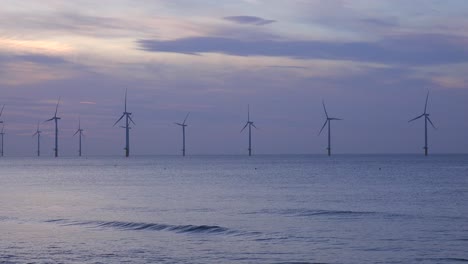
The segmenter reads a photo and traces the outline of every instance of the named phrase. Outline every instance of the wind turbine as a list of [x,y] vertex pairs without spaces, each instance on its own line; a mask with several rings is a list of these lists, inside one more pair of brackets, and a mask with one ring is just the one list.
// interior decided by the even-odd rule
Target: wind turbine
[[79,152],[79,157],[83,156],[82,155],[82,137],[84,129],[81,128],[81,123],[79,118],[79,126],[77,130],[74,134],[73,136],[76,136],[74,135],[79,134],[79,149],[78,154]]
[[54,150],[55,154],[55,157],[58,157],[58,120],[62,119],[59,117],[57,117],[58,108],[60,101],[61,98],[59,97],[56,107],[56,109],[55,113],[53,117],[43,122],[46,122],[54,120],[55,122],[55,146]]
[[42,131],[39,130],[39,123],[38,121],[36,132],[32,135],[33,137],[37,135],[37,154],[39,158],[40,155],[40,135]]
[[328,156],[331,156],[331,121],[334,120],[344,120],[342,119],[330,117],[328,115],[324,101],[322,101],[322,106],[323,104],[324,111],[326,115],[326,120],[319,133],[319,136],[323,130],[328,123],[328,145],[327,149],[328,153]]
[[5,136],[4,127],[4,123],[2,122],[3,123],[2,128],[0,133],[1,137],[1,147],[0,152],[1,150],[0,154],[2,158],[4,155],[4,134]]
[[187,127],[186,122],[187,119],[190,113],[188,113],[185,118],[183,122],[184,123],[176,123],[174,124],[178,125],[182,127],[183,137],[183,142],[182,155],[185,156],[185,149],[186,151],[185,144],[185,127]]
[[422,117],[424,117],[425,121],[425,144],[424,148],[425,152],[425,156],[428,156],[428,128],[427,130],[428,121],[434,129],[437,129],[434,125],[429,117],[429,115],[427,112],[427,107],[429,94],[429,90],[427,93],[424,111],[421,115],[414,118],[408,121],[409,122],[411,122],[418,119]]
[[126,129],[126,145],[124,149],[125,149],[125,156],[128,157],[129,157],[129,152],[130,148],[129,143],[129,131],[131,127],[129,122],[131,122],[135,125],[136,125],[134,121],[133,121],[131,117],[132,113],[128,112],[127,111],[127,90],[126,88],[125,95],[125,104],[124,111],[121,117],[115,122],[113,126],[115,126],[124,116],[125,118],[125,126],[121,126],[121,127]]
[[250,152],[252,151],[251,144],[251,128],[252,126],[257,129],[257,127],[255,126],[253,121],[250,121],[250,107],[248,104],[248,119],[245,125],[240,132],[242,132],[248,125],[249,137],[249,145],[248,152],[249,150],[249,155],[250,157],[252,153]]

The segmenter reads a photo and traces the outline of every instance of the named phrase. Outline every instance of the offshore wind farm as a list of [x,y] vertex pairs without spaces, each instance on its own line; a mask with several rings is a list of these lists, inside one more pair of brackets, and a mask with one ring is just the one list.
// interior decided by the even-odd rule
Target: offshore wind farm
[[[124,125],[119,127],[125,129],[125,142],[124,153],[125,157],[130,157],[130,135],[131,123],[135,124],[132,118],[132,113],[127,111],[127,97],[128,89],[125,89],[124,102],[124,111],[118,120],[113,125],[114,128],[121,120],[124,120]],[[421,118],[424,117],[425,122],[424,131],[424,155],[428,157],[428,133],[427,129],[428,123],[435,129],[436,129],[427,112],[429,96],[429,90],[426,96],[424,111],[422,114],[408,121],[408,122],[412,122]],[[329,116],[324,100],[322,100],[322,105],[325,116],[325,121],[318,134],[319,136],[327,126],[328,136],[327,155],[331,157],[331,121],[340,121],[344,119]],[[247,127],[248,135],[248,145],[247,152],[248,156],[252,156],[252,127],[258,129],[250,117],[250,103],[247,106],[247,120],[244,126],[240,131],[242,133]],[[53,149],[55,157],[58,157],[58,149],[59,133],[58,122],[61,118],[57,116],[61,98],[59,97],[56,106],[54,116],[44,122],[54,121],[55,126],[54,141],[55,144]],[[186,156],[186,139],[185,130],[188,125],[186,123],[190,113],[187,113],[182,123],[175,122],[175,124],[182,128],[182,156]],[[78,156],[82,157],[82,139],[84,129],[81,128],[81,118],[78,119],[78,128],[73,135],[74,136],[78,135]],[[33,136],[37,136],[37,156],[40,156],[40,135],[39,124]],[[4,127],[4,123],[1,119],[0,122],[3,125],[1,133],[1,156],[3,156],[3,145]],[[0,118],[3,116],[4,104],[0,112]]]
[[112,0],[92,1],[2,1],[0,19],[0,263],[94,263],[245,263],[274,264],[323,263],[330,264],[393,263],[451,264],[468,262],[468,121],[468,19],[468,1],[327,0],[151,1]]

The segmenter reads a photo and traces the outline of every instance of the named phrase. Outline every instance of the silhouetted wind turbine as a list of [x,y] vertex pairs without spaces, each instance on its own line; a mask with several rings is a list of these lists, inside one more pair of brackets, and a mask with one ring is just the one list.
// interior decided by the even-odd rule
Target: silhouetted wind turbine
[[422,117],[425,117],[425,144],[424,148],[425,152],[425,156],[429,155],[428,154],[428,131],[427,129],[428,121],[435,130],[436,128],[429,117],[429,115],[427,112],[427,107],[429,94],[429,90],[427,93],[424,111],[421,115],[414,118],[408,121],[409,122],[411,122],[418,119]]
[[125,126],[121,126],[121,127],[126,129],[126,137],[125,156],[128,157],[129,157],[130,146],[129,145],[129,131],[131,127],[129,122],[131,122],[135,125],[136,125],[134,121],[133,121],[131,117],[132,113],[128,112],[127,111],[127,90],[126,88],[125,95],[125,102],[124,111],[121,117],[115,122],[113,126],[114,126],[124,117],[126,117],[125,121]]
[[324,101],[322,101],[323,106],[325,114],[326,114],[326,120],[319,133],[319,136],[323,130],[328,123],[328,146],[327,148],[328,152],[328,156],[331,156],[331,121],[334,120],[344,120],[342,119],[329,117],[326,109]]
[[185,143],[185,128],[187,125],[186,126],[186,121],[190,113],[188,113],[185,118],[183,122],[184,123],[176,123],[174,124],[178,125],[182,127],[183,137],[183,142],[182,155],[185,156],[185,150],[186,152]]
[[39,123],[38,121],[36,132],[31,136],[35,137],[33,136],[37,135],[37,155],[40,156],[40,135],[42,131],[39,130]]
[[60,101],[61,98],[59,97],[56,107],[56,110],[54,116],[52,118],[45,121],[43,122],[46,122],[54,120],[55,122],[55,146],[54,150],[55,154],[55,157],[58,157],[58,120],[62,119],[59,117],[57,117],[58,108]]
[[4,134],[5,136],[4,127],[4,123],[2,122],[3,123],[2,128],[0,133],[1,139],[1,147],[0,152],[1,150],[0,154],[2,158],[4,155]]
[[79,126],[77,130],[74,134],[73,136],[76,136],[74,135],[79,134],[79,149],[78,154],[79,152],[79,157],[83,156],[82,155],[82,137],[84,129],[81,128],[81,123],[79,118]]
[[240,132],[242,132],[248,125],[249,135],[249,146],[248,150],[249,152],[249,156],[251,156],[251,150],[252,152],[251,143],[251,128],[252,126],[257,129],[257,128],[254,124],[254,122],[250,121],[250,107],[248,104],[248,119],[245,125]]

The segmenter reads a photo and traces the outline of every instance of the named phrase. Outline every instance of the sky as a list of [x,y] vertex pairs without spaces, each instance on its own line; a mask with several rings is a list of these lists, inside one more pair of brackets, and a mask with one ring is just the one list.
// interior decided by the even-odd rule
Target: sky
[[318,134],[325,120],[322,104],[324,99],[329,115],[345,120],[332,122],[332,152],[337,153],[422,153],[424,142],[424,120],[407,123],[410,119],[423,113],[426,94],[429,90],[428,112],[437,129],[429,128],[429,147],[431,153],[468,153],[468,2],[464,0],[281,0],[152,0],[84,0],[72,1],[50,0],[0,0],[0,104],[6,104],[1,119],[5,125],[5,156],[34,156],[37,142],[32,136],[38,123],[43,134],[41,145],[43,156],[53,156],[54,122],[43,122],[54,115],[57,99],[61,97],[58,113],[60,156],[78,155],[78,138],[73,136],[80,117],[85,136],[83,146],[84,155],[124,155],[125,130],[112,124],[122,115],[125,89],[128,89],[128,107],[136,124],[131,130],[131,155],[163,154],[174,155],[181,154],[182,130],[173,122],[181,122],[190,111],[187,130],[187,154],[247,154],[248,134],[240,131],[247,120],[247,105],[250,104],[251,117],[258,129],[253,131],[253,154],[313,154],[326,153],[327,142],[326,133]]

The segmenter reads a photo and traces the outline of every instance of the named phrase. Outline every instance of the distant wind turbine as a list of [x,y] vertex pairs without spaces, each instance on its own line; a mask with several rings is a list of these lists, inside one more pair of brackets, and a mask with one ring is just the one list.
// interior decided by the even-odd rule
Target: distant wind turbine
[[334,120],[344,120],[342,119],[329,117],[328,115],[324,101],[322,101],[322,106],[323,104],[324,111],[326,115],[326,120],[319,133],[319,136],[323,130],[328,123],[328,145],[327,149],[328,153],[328,156],[331,156],[331,121]]
[[127,118],[125,120],[125,126],[121,126],[121,127],[126,129],[126,137],[125,156],[128,157],[129,157],[130,146],[129,145],[129,131],[131,127],[129,122],[131,122],[135,125],[136,125],[134,121],[133,121],[131,117],[132,113],[128,112],[127,111],[127,90],[126,88],[125,95],[125,102],[124,111],[121,117],[115,122],[113,126],[115,126],[123,117]]
[[55,146],[54,150],[55,154],[55,157],[58,157],[58,120],[62,119],[59,117],[57,117],[58,108],[60,101],[61,98],[59,97],[56,107],[56,109],[55,113],[53,117],[43,122],[46,122],[54,120],[55,122]]
[[249,137],[249,146],[248,150],[249,152],[249,156],[253,155],[252,154],[252,150],[251,143],[252,143],[251,138],[251,128],[252,126],[257,129],[257,127],[255,126],[253,121],[250,121],[250,107],[248,104],[248,119],[245,125],[240,132],[242,132],[248,125]]
[[2,158],[4,155],[4,134],[5,136],[4,127],[4,123],[2,122],[3,123],[2,128],[0,133],[1,139],[1,147],[0,152],[1,150],[0,154]]
[[40,134],[43,132],[39,130],[39,123],[38,121],[36,132],[32,135],[33,137],[37,135],[37,155],[39,158],[40,154]]
[[81,124],[80,119],[79,117],[79,125],[77,131],[74,133],[73,137],[74,136],[78,134],[79,134],[79,149],[78,154],[79,152],[79,157],[83,156],[82,155],[82,138],[84,129],[81,128]]
[[428,121],[434,129],[437,129],[434,125],[429,117],[429,115],[427,112],[427,107],[429,94],[429,90],[427,93],[424,111],[421,115],[414,118],[408,121],[409,122],[411,122],[420,118],[423,117],[425,118],[425,144],[424,148],[425,152],[425,156],[428,156],[428,128],[427,130]]
[[174,124],[178,125],[182,127],[183,137],[183,143],[182,154],[184,157],[186,153],[185,140],[185,128],[187,127],[186,122],[187,119],[190,113],[188,113],[185,118],[183,122],[184,123],[176,123]]

